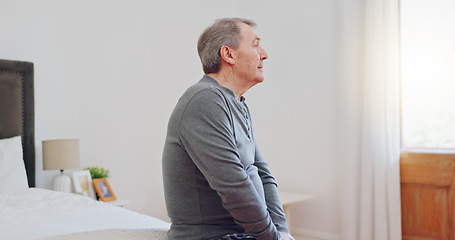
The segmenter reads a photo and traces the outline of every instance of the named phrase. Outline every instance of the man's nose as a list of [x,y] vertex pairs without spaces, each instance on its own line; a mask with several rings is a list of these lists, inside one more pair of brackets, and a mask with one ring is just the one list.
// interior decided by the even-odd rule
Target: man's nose
[[263,60],[268,59],[268,55],[264,48],[263,49],[260,45],[260,59]]

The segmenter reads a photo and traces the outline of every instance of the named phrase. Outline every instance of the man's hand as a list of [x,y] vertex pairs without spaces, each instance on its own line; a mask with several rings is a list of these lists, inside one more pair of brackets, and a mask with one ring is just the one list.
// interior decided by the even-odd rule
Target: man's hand
[[279,232],[282,240],[295,240],[289,233],[285,232]]

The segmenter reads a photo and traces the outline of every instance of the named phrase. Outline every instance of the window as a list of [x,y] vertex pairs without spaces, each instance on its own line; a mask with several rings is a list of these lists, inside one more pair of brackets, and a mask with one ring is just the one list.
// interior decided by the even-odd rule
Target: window
[[424,148],[455,149],[455,0],[401,0],[401,68],[402,90],[402,148]]

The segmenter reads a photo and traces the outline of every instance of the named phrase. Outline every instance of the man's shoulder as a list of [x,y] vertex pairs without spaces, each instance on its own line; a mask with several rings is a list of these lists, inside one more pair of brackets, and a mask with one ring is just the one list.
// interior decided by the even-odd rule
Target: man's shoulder
[[217,101],[225,99],[226,97],[223,93],[223,92],[220,86],[209,81],[204,81],[204,78],[199,81],[193,85],[188,88],[182,96],[181,98],[184,102],[188,102],[196,100],[196,101],[201,100],[205,101],[203,100]]

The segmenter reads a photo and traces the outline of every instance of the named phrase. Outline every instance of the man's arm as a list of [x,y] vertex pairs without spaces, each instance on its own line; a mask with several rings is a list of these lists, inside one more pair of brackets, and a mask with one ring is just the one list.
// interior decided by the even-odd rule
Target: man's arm
[[[282,240],[295,240],[289,233],[287,222],[281,202],[277,189],[277,184],[271,172],[260,151],[253,133],[253,138],[255,145],[255,161],[254,165],[258,168],[258,172],[261,178],[263,184],[265,197],[266,199],[267,208],[272,218],[273,222],[280,233]],[[248,113],[251,117],[251,115],[247,106],[246,105]],[[250,116],[250,122],[252,126],[252,121]]]
[[279,196],[276,182],[267,164],[262,156],[256,142],[256,148],[255,161],[254,165],[258,168],[258,172],[261,178],[263,184],[265,196],[266,200],[267,208],[278,231],[283,232],[289,232],[284,212]]

